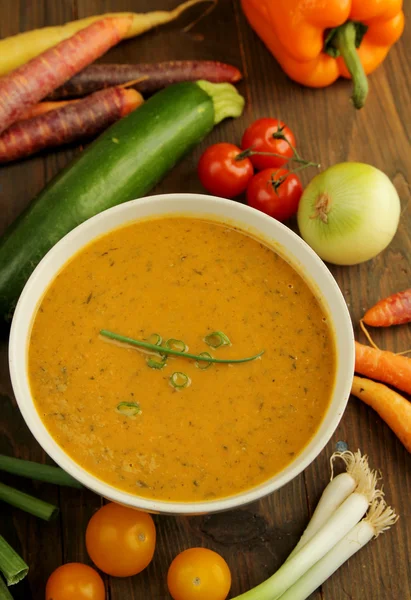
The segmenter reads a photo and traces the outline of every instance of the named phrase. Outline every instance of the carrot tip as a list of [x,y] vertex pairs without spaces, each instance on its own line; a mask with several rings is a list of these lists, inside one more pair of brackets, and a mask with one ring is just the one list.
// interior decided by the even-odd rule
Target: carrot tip
[[241,81],[243,78],[243,76],[240,70],[235,68],[235,71],[231,79],[232,83],[235,83]]
[[121,116],[123,117],[134,111],[138,107],[143,104],[144,100],[141,94],[137,91],[133,89],[128,89],[120,88],[123,96],[123,102],[121,110]]

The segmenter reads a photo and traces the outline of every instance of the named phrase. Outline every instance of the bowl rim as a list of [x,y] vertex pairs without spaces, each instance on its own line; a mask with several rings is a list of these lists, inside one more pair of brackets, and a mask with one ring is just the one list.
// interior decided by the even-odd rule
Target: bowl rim
[[[278,221],[246,205],[233,201],[204,194],[188,193],[174,193],[148,196],[127,202],[106,210],[87,220],[72,230],[51,248],[39,263],[26,283],[17,303],[11,326],[9,346],[9,366],[13,390],[21,413],[32,434],[43,449],[58,465],[86,487],[109,500],[138,509],[153,513],[180,515],[192,515],[218,512],[239,507],[258,500],[280,488],[294,479],[315,460],[335,432],[348,402],[354,370],[354,334],[348,308],[336,281],[326,266],[314,251],[293,231]],[[148,218],[152,217],[182,214],[191,215],[190,203],[205,203],[210,207],[197,214],[198,218],[215,215],[216,208],[232,213],[230,218],[220,215],[214,219],[218,222],[231,221],[244,231],[251,216],[273,230],[273,244],[277,243],[275,234],[280,232],[282,238],[288,238],[291,244],[299,248],[319,270],[323,279],[320,285],[310,272],[305,278],[311,281],[322,295],[324,285],[334,297],[333,310],[326,304],[334,329],[337,318],[343,332],[346,353],[344,357],[346,381],[342,379],[337,409],[332,416],[330,409],[335,400],[335,385],[330,404],[317,430],[309,442],[286,468],[260,484],[237,494],[209,501],[177,502],[151,499],[120,490],[88,472],[65,452],[57,443],[46,428],[38,413],[29,389],[27,367],[27,350],[31,327],[38,303],[30,303],[30,295],[56,255],[66,252],[64,264],[83,247],[107,232],[147,217],[137,216],[129,218],[94,235],[70,252],[70,247],[85,233],[100,223],[112,221],[112,217],[133,211],[134,207],[153,208],[164,203],[170,205],[170,209],[157,212],[148,210]],[[51,270],[41,288],[40,299],[61,267]],[[292,251],[287,248],[285,254],[291,257],[289,262],[298,272],[298,261]],[[172,209],[173,201],[187,203],[187,211]],[[339,377],[340,360],[337,354],[337,368],[336,381]],[[328,417],[330,422],[324,432],[324,422]],[[259,227],[252,227],[258,236]],[[268,237],[261,233],[260,240]],[[337,334],[335,330],[335,341],[338,346]],[[27,331],[22,338],[22,329]]]

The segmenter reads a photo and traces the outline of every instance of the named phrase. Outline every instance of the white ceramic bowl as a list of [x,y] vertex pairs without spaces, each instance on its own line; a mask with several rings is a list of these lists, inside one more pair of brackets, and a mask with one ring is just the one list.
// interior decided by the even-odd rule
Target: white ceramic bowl
[[[215,512],[234,508],[256,500],[278,489],[302,472],[318,455],[332,436],[345,409],[351,386],[354,364],[354,339],[350,317],[343,297],[334,279],[324,264],[303,240],[281,223],[250,207],[231,201],[205,195],[191,194],[166,194],[131,201],[106,211],[92,218],[72,231],[53,247],[36,268],[23,290],[15,311],[11,329],[9,352],[9,363],[13,388],[21,412],[33,435],[51,458],[66,471],[87,487],[110,500],[151,512],[174,514],[195,514]],[[28,342],[34,315],[38,304],[48,286],[60,269],[73,254],[96,237],[124,224],[142,218],[176,213],[183,213],[238,225],[242,229],[267,241],[290,263],[300,271],[311,286],[321,297],[335,334],[337,350],[337,375],[329,408],[317,432],[310,442],[288,467],[262,484],[247,491],[230,497],[204,502],[168,502],[151,500],[119,490],[92,475],[71,459],[49,434],[37,412],[31,395],[27,374]]]

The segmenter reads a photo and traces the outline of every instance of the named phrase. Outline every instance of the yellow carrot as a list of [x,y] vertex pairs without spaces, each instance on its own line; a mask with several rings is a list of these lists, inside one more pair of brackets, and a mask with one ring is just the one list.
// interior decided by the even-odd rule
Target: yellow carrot
[[409,452],[411,452],[411,402],[396,392],[384,385],[371,380],[354,376],[351,393],[374,409],[393,431]]
[[108,17],[123,17],[132,16],[132,24],[125,37],[128,38],[137,36],[160,25],[168,23],[178,18],[188,8],[202,2],[210,2],[214,0],[188,0],[170,11],[156,11],[144,13],[109,13],[101,15],[96,15],[69,22],[61,26],[46,27],[22,33],[0,40],[0,76],[6,74],[64,40],[72,36],[80,30],[88,26],[93,22]]

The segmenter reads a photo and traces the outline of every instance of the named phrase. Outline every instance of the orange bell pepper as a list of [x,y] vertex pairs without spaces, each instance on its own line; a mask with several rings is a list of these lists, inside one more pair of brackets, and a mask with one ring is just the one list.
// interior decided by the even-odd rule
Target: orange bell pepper
[[330,85],[340,76],[353,79],[354,88],[352,100],[355,106],[360,109],[363,105],[368,91],[367,75],[382,63],[391,47],[401,36],[404,26],[404,15],[402,11],[402,0],[309,0],[241,0],[243,10],[251,26],[261,38],[290,78],[301,84],[312,87],[324,87]]

